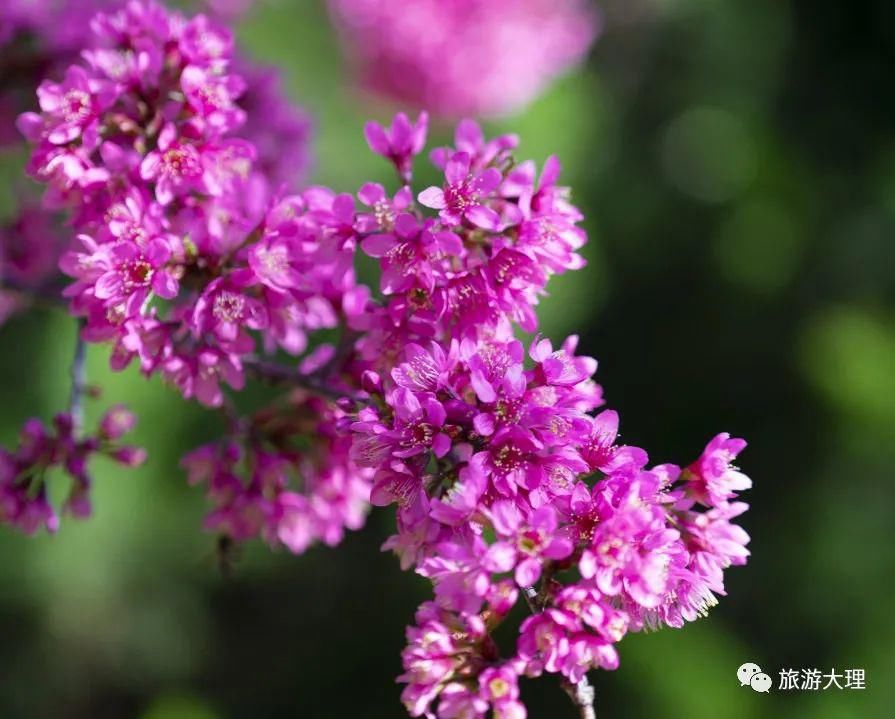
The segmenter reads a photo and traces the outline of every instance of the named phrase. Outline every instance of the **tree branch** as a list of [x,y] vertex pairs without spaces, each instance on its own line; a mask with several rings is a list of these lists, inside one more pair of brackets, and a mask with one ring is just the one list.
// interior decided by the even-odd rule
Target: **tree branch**
[[585,674],[576,684],[569,681],[562,681],[562,687],[578,710],[580,719],[596,719],[596,714],[594,706],[595,691]]
[[330,399],[336,400],[347,397],[353,398],[351,392],[338,390],[314,374],[302,374],[297,369],[256,358],[243,358],[245,368],[256,377],[263,381],[274,384],[284,384],[294,387],[303,388]]
[[86,321],[80,319],[77,324],[75,350],[70,370],[71,386],[69,404],[69,413],[72,423],[73,432],[76,437],[81,433],[84,421],[84,410],[83,401],[87,390],[86,373],[86,344],[80,335]]

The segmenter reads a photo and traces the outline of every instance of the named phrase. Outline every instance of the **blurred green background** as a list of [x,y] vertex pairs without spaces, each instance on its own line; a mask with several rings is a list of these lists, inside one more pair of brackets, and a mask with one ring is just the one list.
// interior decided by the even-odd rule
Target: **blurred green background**
[[[523,114],[489,126],[521,133],[523,158],[559,154],[591,235],[585,271],[556,279],[542,313],[544,331],[556,338],[577,331],[586,353],[597,356],[608,402],[622,414],[625,440],[648,448],[654,461],[689,462],[716,431],[726,430],[750,440],[739,464],[755,481],[744,523],[753,538],[751,563],[728,573],[729,596],[703,622],[623,640],[619,672],[593,674],[600,717],[806,717],[820,719],[891,716],[895,700],[895,521],[895,105],[890,83],[895,62],[895,5],[888,0],[825,3],[808,0],[605,0],[605,32],[582,71],[562,79]],[[217,572],[212,537],[201,532],[202,493],[188,488],[177,465],[181,453],[218,432],[217,418],[134,373],[109,374],[102,347],[89,354],[90,375],[107,389],[92,411],[124,398],[141,416],[136,438],[150,449],[151,462],[134,473],[98,463],[94,519],[65,522],[57,537],[24,538],[0,527],[0,716],[4,719],[189,719],[402,717],[397,684],[404,628],[429,588],[377,548],[392,531],[392,513],[381,511],[336,550],[319,546],[300,558],[257,545],[245,548],[230,580]],[[283,67],[292,95],[317,118],[316,180],[352,192],[368,179],[391,180],[386,166],[366,151],[361,130],[366,118],[387,119],[390,109],[359,96],[350,85],[321,2],[260,2],[239,33],[254,57]],[[74,327],[62,314],[32,313],[0,328],[0,441],[8,444],[27,415],[48,417],[65,403]],[[778,671],[789,668],[865,668],[866,691],[777,692]],[[570,719],[575,713],[555,683],[547,679],[522,684],[532,719]],[[745,661],[755,661],[776,679],[770,696],[739,687],[734,670]],[[22,165],[14,156],[5,160],[3,191]],[[441,127],[432,139],[443,144],[450,135]]]

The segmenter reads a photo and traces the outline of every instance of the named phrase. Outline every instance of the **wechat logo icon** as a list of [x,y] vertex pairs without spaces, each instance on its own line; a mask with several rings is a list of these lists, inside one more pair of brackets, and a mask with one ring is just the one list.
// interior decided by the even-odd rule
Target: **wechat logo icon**
[[749,686],[755,691],[761,693],[769,693],[771,687],[773,682],[770,676],[762,672],[760,666],[752,662],[748,662],[741,665],[737,670],[737,678],[739,679],[741,686]]

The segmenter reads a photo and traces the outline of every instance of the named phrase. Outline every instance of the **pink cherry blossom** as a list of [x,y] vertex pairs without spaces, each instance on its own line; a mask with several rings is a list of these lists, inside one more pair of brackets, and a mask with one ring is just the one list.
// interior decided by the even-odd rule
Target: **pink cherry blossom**
[[[538,304],[553,276],[582,267],[583,213],[571,203],[554,157],[538,167],[515,156],[518,140],[513,134],[489,139],[472,120],[459,123],[452,146],[430,153],[445,182],[420,192],[413,185],[413,161],[424,150],[429,115],[397,115],[388,127],[369,122],[364,131],[369,147],[395,167],[400,184],[396,192],[366,181],[356,196],[321,186],[304,187],[277,154],[282,132],[285,154],[303,168],[303,121],[274,97],[276,84],[235,62],[232,33],[206,16],[187,18],[146,0],[134,0],[118,11],[98,14],[61,84],[41,85],[38,113],[24,114],[18,122],[32,148],[28,172],[46,188],[44,206],[65,214],[64,242],[47,254],[71,282],[61,296],[80,328],[72,397],[83,395],[83,343],[105,343],[114,371],[133,365],[219,413],[220,436],[182,458],[187,480],[204,491],[209,507],[203,525],[225,544],[258,539],[299,555],[316,542],[331,546],[362,526],[371,505],[393,507],[395,532],[383,546],[432,585],[435,600],[421,605],[403,651],[402,699],[411,716],[523,719],[518,677],[558,674],[573,696],[586,696],[587,671],[618,667],[617,643],[629,632],[662,625],[678,627],[701,616],[725,593],[724,571],[747,561],[749,536],[735,521],[746,508],[737,495],[752,484],[733,464],[746,443],[720,433],[690,467],[650,463],[644,449],[619,443],[619,414],[605,406],[595,359],[579,352],[577,335],[556,344],[538,333]],[[27,532],[57,529],[59,515],[46,490],[45,472],[61,468],[71,480],[63,510],[80,517],[90,513],[89,458],[100,453],[127,467],[141,463],[143,450],[118,444],[135,419],[119,406],[107,413],[94,434],[84,434],[77,401],[48,428],[29,421],[15,451],[0,451],[0,520]],[[575,3],[461,3],[462,9],[423,4],[448,20],[428,34],[454,29],[462,46],[468,30],[461,21],[478,12],[529,38],[518,17],[538,18],[535,61],[546,64],[522,86],[444,98],[438,109],[464,104],[495,110],[524,101],[547,76],[579,57],[593,33],[592,16]],[[42,289],[43,255],[11,252],[3,240],[3,276]],[[277,388],[251,412],[237,395],[255,381]],[[355,266],[360,251],[378,271],[378,292],[358,282]],[[520,596],[531,613],[498,644],[493,633],[513,622]],[[405,5],[392,22],[414,24],[419,10]],[[534,335],[527,348],[516,338],[519,329]]]
[[506,114],[519,109],[534,99],[551,79],[581,60],[601,27],[595,10],[583,0],[467,0],[447,3],[434,0],[418,0],[410,6],[397,0],[330,0],[331,9],[341,30],[345,47],[366,89],[417,107],[426,107],[439,114],[454,117],[465,114]]
[[440,210],[440,217],[449,226],[459,225],[463,219],[482,229],[497,230],[500,225],[500,219],[497,213],[483,202],[498,186],[501,180],[500,172],[495,167],[473,173],[471,169],[471,158],[467,153],[457,152],[449,159],[445,168],[445,184],[443,188],[430,187],[419,194],[419,202],[428,207]]

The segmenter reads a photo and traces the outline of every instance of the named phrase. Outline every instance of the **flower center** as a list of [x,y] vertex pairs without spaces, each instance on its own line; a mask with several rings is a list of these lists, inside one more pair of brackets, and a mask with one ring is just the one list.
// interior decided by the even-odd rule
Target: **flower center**
[[128,240],[133,242],[140,247],[144,246],[147,234],[142,226],[135,222],[130,222],[125,228],[120,237],[121,240]]
[[455,213],[461,213],[470,205],[474,203],[475,197],[468,181],[464,181],[455,185],[449,185],[445,188],[444,193],[445,203],[450,210]]
[[407,447],[418,446],[422,445],[427,446],[431,444],[434,436],[434,430],[431,424],[419,422],[408,426],[405,433],[405,438],[402,444]]
[[241,320],[244,314],[245,300],[243,296],[227,291],[223,291],[215,298],[213,310],[213,315],[220,321],[233,323]]
[[90,113],[90,97],[86,92],[76,89],[71,89],[63,96],[62,109],[63,115],[68,122],[77,122],[86,119]]
[[208,105],[215,108],[220,108],[224,106],[225,100],[219,88],[213,85],[204,85],[199,89],[198,93],[202,100]]
[[408,294],[408,302],[413,309],[418,310],[428,308],[430,305],[428,292],[421,288],[413,288]]
[[499,399],[495,406],[494,413],[497,419],[503,422],[516,422],[520,418],[521,412],[521,403],[517,400]]
[[510,689],[509,683],[505,680],[501,678],[494,678],[489,683],[489,687],[491,694],[494,699],[500,699],[504,697],[509,693]]
[[278,273],[287,271],[288,265],[288,258],[285,249],[280,247],[260,251],[259,256],[261,263],[266,270],[271,273]]
[[498,451],[494,457],[493,463],[497,469],[504,473],[508,473],[520,468],[522,464],[523,453],[519,448],[509,445],[504,445]]
[[394,226],[395,214],[388,202],[384,200],[379,200],[373,207],[374,216],[380,229],[390,229]]
[[605,564],[611,567],[619,566],[621,564],[620,557],[620,550],[623,546],[623,542],[619,538],[615,538],[603,542],[598,545],[597,551]]
[[390,249],[387,254],[388,260],[393,264],[400,268],[404,274],[408,274],[412,265],[416,258],[413,248],[407,243],[401,243]]
[[153,274],[153,268],[146,260],[139,259],[129,261],[123,264],[120,269],[125,290],[131,290],[136,287],[143,287],[148,286]]
[[494,267],[492,275],[496,284],[503,286],[508,280],[514,279],[517,275],[517,269],[520,268],[521,262],[517,256],[503,252],[493,264]]
[[538,530],[530,529],[522,533],[518,540],[517,545],[520,552],[530,555],[535,554],[539,548],[544,544],[544,534]]
[[181,178],[199,175],[199,167],[196,158],[184,148],[173,148],[166,151],[163,156],[163,160],[164,170],[167,175],[174,178]]
[[400,507],[405,507],[409,505],[415,494],[417,486],[413,478],[408,475],[401,475],[401,479],[393,483],[391,489],[392,493]]

